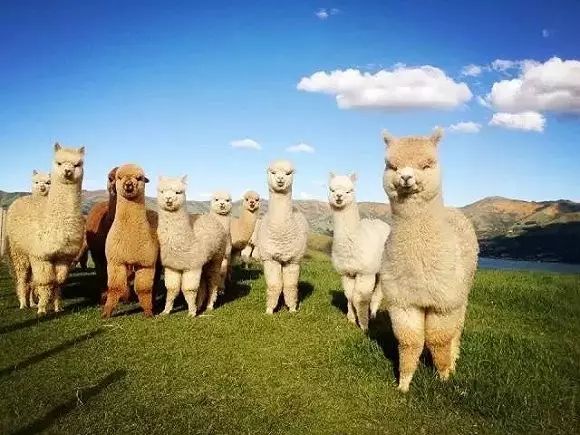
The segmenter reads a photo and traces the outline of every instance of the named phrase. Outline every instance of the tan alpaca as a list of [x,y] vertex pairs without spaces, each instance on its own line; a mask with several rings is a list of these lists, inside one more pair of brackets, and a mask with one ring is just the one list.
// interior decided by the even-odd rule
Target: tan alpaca
[[383,180],[384,188],[389,198],[392,211],[391,233],[385,247],[381,272],[381,284],[399,349],[399,390],[407,392],[425,343],[430,351],[440,378],[446,380],[454,370],[459,353],[460,341],[469,294],[477,264],[478,245],[473,226],[459,210],[444,207],[441,189],[441,177],[437,154],[437,146],[442,136],[442,130],[437,130],[432,136],[396,138],[385,132],[384,139],[386,146],[386,166]]
[[32,195],[36,195],[44,197],[47,197],[49,192],[51,183],[50,178],[50,173],[40,172],[36,170],[33,170],[32,183],[32,190],[31,188]]
[[51,175],[51,187],[47,197],[35,195],[22,197],[13,202],[7,213],[7,234],[11,264],[16,282],[16,289],[21,308],[26,307],[33,285],[38,298],[38,314],[45,314],[49,303],[53,301],[55,311],[61,311],[60,288],[67,278],[70,265],[78,253],[83,243],[84,222],[81,212],[81,189],[83,174],[84,146],[78,149],[64,148],[57,143],[54,147],[54,157]]
[[250,241],[254,235],[255,228],[259,213],[260,205],[260,197],[258,193],[253,191],[248,191],[243,196],[240,208],[240,217],[231,219],[230,227],[232,246],[232,251],[230,261],[230,269],[227,275],[231,276],[231,265],[235,262],[236,258],[241,256],[243,261],[246,262],[245,256],[250,248],[249,254],[251,254],[252,247],[249,247]]
[[108,285],[106,302],[102,314],[105,318],[110,317],[121,297],[128,299],[129,287],[128,283],[130,276],[134,273],[134,288],[145,316],[149,317],[153,315],[153,287],[159,248],[156,232],[156,222],[152,222],[152,217],[145,207],[145,184],[149,182],[142,169],[138,165],[129,164],[119,167],[116,173],[116,183],[117,201],[114,221],[107,236],[105,248],[107,264]]
[[227,241],[226,252],[222,264],[220,272],[221,276],[221,280],[219,288],[220,293],[223,293],[225,289],[227,276],[229,268],[231,254],[232,248],[230,231],[232,202],[231,195],[227,192],[221,191],[213,192],[210,202],[210,207],[209,214],[220,222],[227,234]]

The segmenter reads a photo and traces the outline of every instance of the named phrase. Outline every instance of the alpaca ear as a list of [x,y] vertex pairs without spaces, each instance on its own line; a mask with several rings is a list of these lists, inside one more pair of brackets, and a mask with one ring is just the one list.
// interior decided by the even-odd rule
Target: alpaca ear
[[439,143],[443,136],[443,128],[439,127],[436,127],[434,131],[430,137],[430,139],[433,143],[435,146]]
[[187,184],[187,180],[188,176],[187,175],[183,175],[185,176],[182,176],[181,181],[183,184]]
[[38,172],[35,168],[32,172],[33,176],[34,176],[38,174]]
[[351,181],[354,183],[356,182],[358,178],[356,173],[351,173],[349,177],[350,177]]
[[151,181],[145,176],[143,176],[144,183],[148,183]]
[[61,150],[62,148],[62,147],[57,141],[54,145],[54,150],[55,152]]
[[386,130],[383,130],[382,133],[383,140],[386,146],[387,147],[388,147],[396,140],[395,136],[394,136]]

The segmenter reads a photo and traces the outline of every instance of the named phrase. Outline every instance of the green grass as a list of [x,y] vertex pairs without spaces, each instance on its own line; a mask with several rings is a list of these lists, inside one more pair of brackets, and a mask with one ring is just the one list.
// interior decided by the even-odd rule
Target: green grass
[[228,302],[209,315],[191,319],[182,311],[165,318],[146,319],[126,306],[130,313],[102,322],[98,309],[82,296],[91,286],[90,276],[74,275],[67,290],[66,313],[38,320],[32,311],[18,311],[12,285],[5,268],[0,270],[0,433],[28,433],[42,430],[51,433],[355,433],[577,433],[580,360],[580,276],[532,273],[479,271],[471,298],[458,372],[449,383],[440,383],[430,366],[421,364],[408,395],[396,392],[393,360],[397,353],[386,315],[379,317],[369,338],[346,321],[338,277],[324,254],[313,252],[305,263],[301,277],[303,298],[299,313],[292,315],[284,310],[273,317],[265,316],[264,281],[258,270],[237,271],[239,282]]

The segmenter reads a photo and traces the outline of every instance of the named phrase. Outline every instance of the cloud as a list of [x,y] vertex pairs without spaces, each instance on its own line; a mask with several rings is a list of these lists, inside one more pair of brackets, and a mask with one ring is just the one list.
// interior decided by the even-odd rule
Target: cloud
[[329,18],[330,16],[339,14],[341,12],[340,9],[336,8],[332,8],[328,9],[326,8],[322,8],[315,12],[316,17],[320,19],[321,20],[325,20]]
[[515,113],[519,112],[532,111],[542,112],[547,111],[563,113],[580,113],[580,60],[564,60],[554,57],[543,63],[526,61],[522,64],[520,75],[515,79],[499,81],[493,84],[491,91],[486,97],[487,102],[498,111]]
[[299,144],[291,146],[287,148],[286,147],[286,151],[291,152],[295,152],[314,153],[315,151],[314,147],[304,143],[299,143]]
[[461,71],[461,75],[464,76],[468,76],[475,77],[480,75],[486,67],[473,64],[469,64],[469,65],[464,66]]
[[315,199],[315,195],[308,193],[304,192],[300,192],[299,197],[300,195],[300,199],[305,200],[311,200]]
[[542,33],[543,38],[547,38],[551,35],[550,34],[549,30],[545,29],[544,30],[543,28]]
[[259,143],[252,139],[247,138],[245,139],[235,140],[229,143],[234,148],[239,148],[252,149],[259,150],[261,149],[261,145]]
[[529,131],[543,132],[546,120],[542,114],[531,111],[516,113],[495,113],[489,123],[489,125],[510,129]]
[[297,85],[297,90],[335,95],[338,107],[342,109],[365,108],[392,110],[423,109],[450,109],[458,106],[472,99],[472,94],[467,84],[456,82],[445,74],[441,69],[431,66],[412,67],[400,66],[390,71],[384,69],[375,73],[363,72],[357,69],[337,70],[331,72],[319,71],[308,77],[303,77]]
[[490,104],[489,103],[485,98],[481,96],[477,96],[476,99],[479,104],[484,107],[489,108],[490,108]]
[[479,132],[481,128],[481,124],[470,121],[466,122],[460,122],[449,126],[448,129],[450,132],[469,133],[477,133]]

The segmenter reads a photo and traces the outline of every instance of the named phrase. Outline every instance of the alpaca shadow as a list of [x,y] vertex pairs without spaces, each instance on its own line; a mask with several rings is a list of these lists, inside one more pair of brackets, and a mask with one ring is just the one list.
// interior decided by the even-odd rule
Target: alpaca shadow
[[49,428],[60,418],[76,410],[78,407],[99,394],[110,386],[123,380],[127,374],[127,370],[119,369],[112,372],[103,378],[95,385],[90,386],[86,388],[79,389],[75,397],[51,409],[48,413],[16,431],[12,435],[16,435],[45,432]]
[[312,294],[314,290],[314,288],[312,284],[308,282],[304,281],[299,281],[298,286],[298,290],[299,302],[301,303],[308,299]]
[[[399,370],[399,365],[398,342],[394,334],[391,321],[388,312],[384,311],[379,311],[374,319],[370,319],[369,326],[368,337],[372,340],[376,342],[381,349],[386,358],[391,361],[392,364],[394,377],[398,380]],[[346,304],[346,297],[345,299],[345,306]]]
[[346,297],[342,291],[340,290],[332,290],[331,292],[330,290],[331,300],[331,304],[335,307],[339,309],[343,314],[347,314],[347,301]]
[[39,362],[54,355],[64,351],[80,343],[85,342],[96,337],[97,336],[103,334],[106,330],[99,328],[95,330],[62,343],[51,349],[32,356],[16,364],[0,369],[0,378]]

